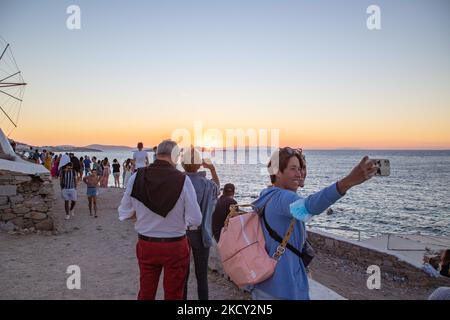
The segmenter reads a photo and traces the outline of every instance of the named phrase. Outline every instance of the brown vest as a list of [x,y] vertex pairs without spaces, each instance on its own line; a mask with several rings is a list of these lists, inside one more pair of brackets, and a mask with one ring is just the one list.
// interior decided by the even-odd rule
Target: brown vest
[[184,183],[186,177],[185,174],[173,167],[169,162],[162,160],[156,160],[147,167],[138,169],[132,190],[131,197],[135,198],[145,205],[150,210],[163,217],[166,217],[168,213],[172,210],[178,200],[183,189]]

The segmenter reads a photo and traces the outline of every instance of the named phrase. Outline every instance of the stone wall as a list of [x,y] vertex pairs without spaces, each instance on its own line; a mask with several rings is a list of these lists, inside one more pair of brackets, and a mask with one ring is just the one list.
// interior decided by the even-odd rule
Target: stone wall
[[35,230],[50,231],[54,229],[54,222],[50,212],[54,198],[54,193],[50,175],[49,173],[42,173],[33,175],[10,171],[0,169],[0,224],[4,225],[14,226],[16,230]]
[[430,276],[418,267],[391,254],[354,241],[341,238],[327,233],[312,231],[308,231],[308,238],[315,250],[339,257],[353,262],[359,265],[365,269],[371,265],[375,265],[379,266],[382,274],[388,274],[396,278],[402,278],[405,282],[409,282],[416,286],[422,286],[427,288],[432,287],[436,287],[440,285],[450,286],[450,280],[444,277],[434,278]]
[[[432,288],[442,286],[450,286],[450,279],[443,277],[433,278],[416,266],[404,261],[389,253],[365,246],[360,243],[338,237],[333,235],[320,232],[308,231],[308,238],[315,250],[339,257],[355,263],[366,269],[371,265],[375,265],[379,266],[382,274],[388,274],[395,278],[403,278],[405,284],[410,283],[415,286],[422,286],[428,288]],[[216,244],[210,248],[209,268],[214,271],[225,276]]]

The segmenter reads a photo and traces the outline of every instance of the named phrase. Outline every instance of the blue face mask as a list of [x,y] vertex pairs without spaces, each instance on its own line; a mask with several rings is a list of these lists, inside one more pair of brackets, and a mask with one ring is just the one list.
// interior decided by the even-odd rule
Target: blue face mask
[[305,199],[299,199],[289,205],[292,216],[298,220],[305,222],[305,223],[311,220],[312,216],[308,211],[306,207],[305,206]]

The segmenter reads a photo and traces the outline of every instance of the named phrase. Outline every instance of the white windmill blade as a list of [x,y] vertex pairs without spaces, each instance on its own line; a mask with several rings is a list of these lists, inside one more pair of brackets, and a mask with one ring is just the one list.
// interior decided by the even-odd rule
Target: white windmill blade
[[5,39],[0,36],[0,127],[5,129],[9,136],[13,129],[17,127],[22,102],[26,83],[23,78],[12,52],[11,46]]

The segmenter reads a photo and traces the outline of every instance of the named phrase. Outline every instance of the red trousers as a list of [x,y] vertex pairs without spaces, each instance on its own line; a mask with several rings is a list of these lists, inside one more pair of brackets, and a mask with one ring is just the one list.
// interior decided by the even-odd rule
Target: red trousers
[[154,300],[156,295],[161,272],[164,268],[164,278],[163,283],[165,300],[179,300],[183,299],[184,287],[185,280],[187,276],[190,259],[190,251],[187,237],[181,240],[173,242],[150,242],[139,239],[136,248],[136,253],[140,270],[140,288],[138,300]]

